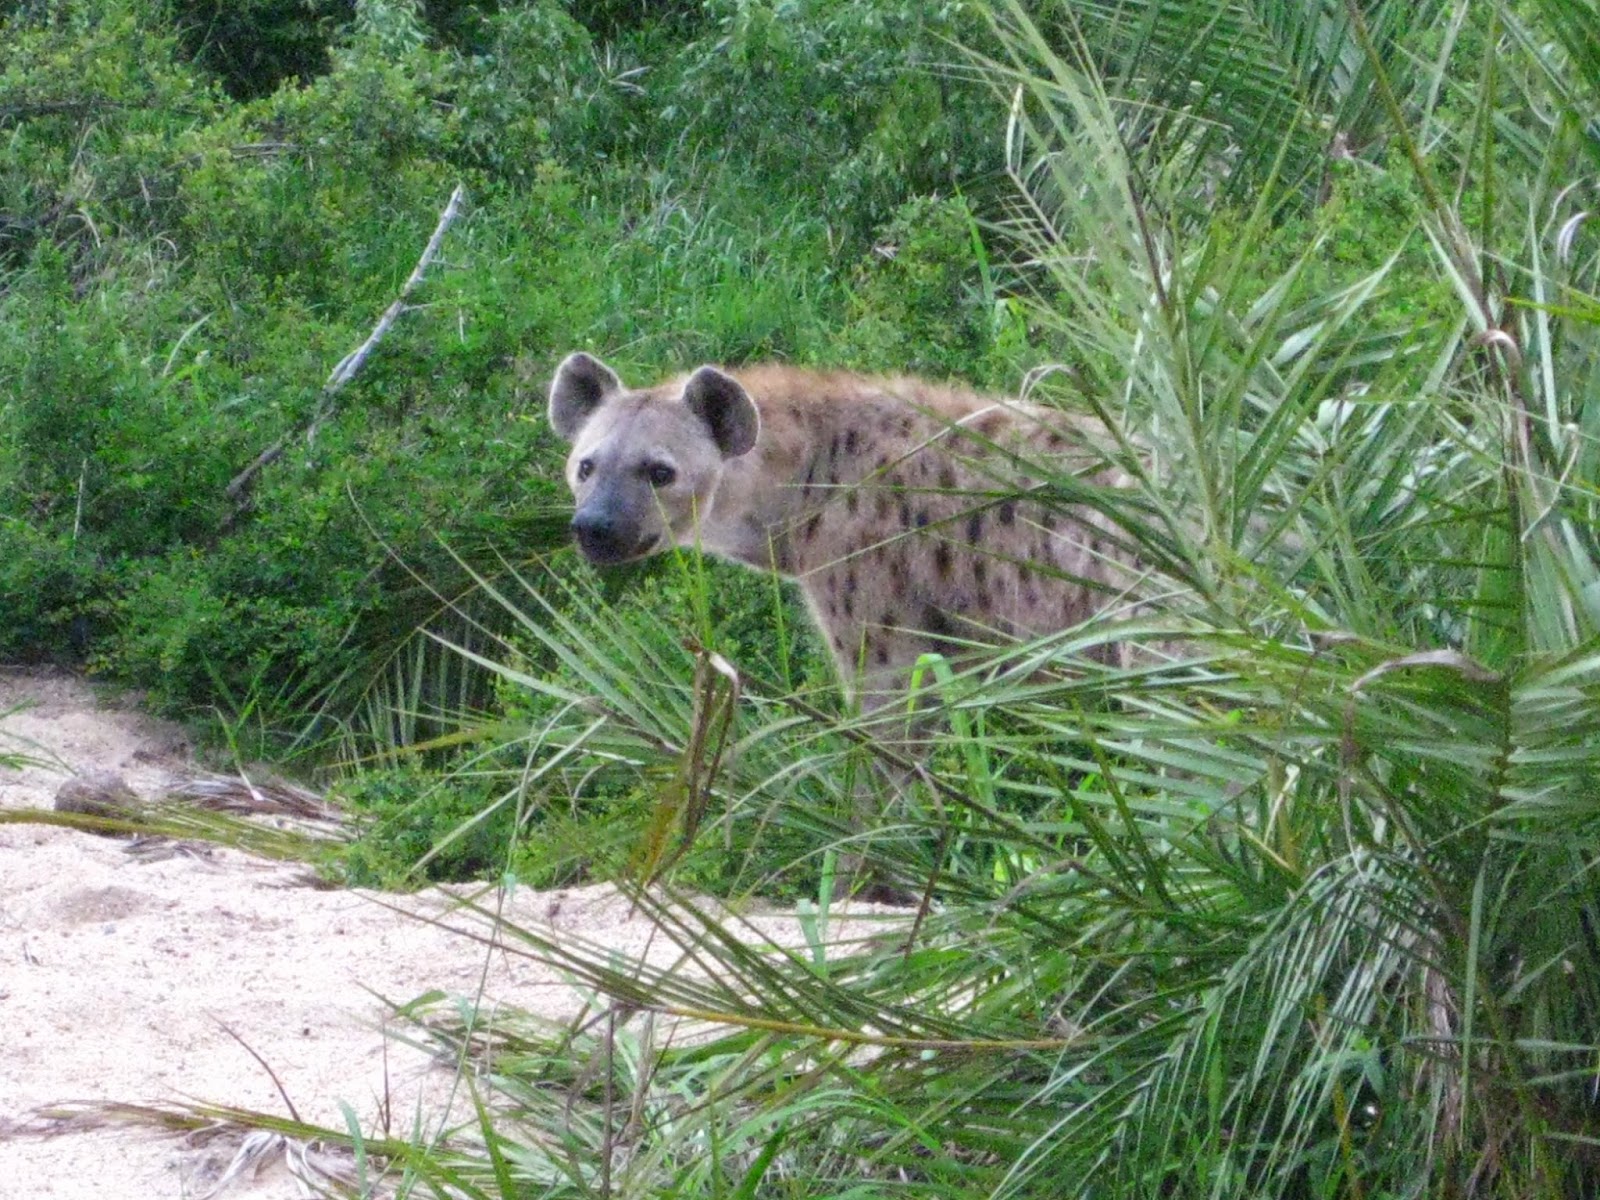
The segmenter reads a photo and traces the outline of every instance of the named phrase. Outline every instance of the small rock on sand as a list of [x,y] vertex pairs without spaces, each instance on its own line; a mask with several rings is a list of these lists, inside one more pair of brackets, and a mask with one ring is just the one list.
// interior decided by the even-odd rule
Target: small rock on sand
[[67,780],[57,789],[53,807],[57,812],[81,814],[96,817],[116,819],[128,819],[138,815],[143,806],[140,797],[118,773],[107,771],[96,771]]

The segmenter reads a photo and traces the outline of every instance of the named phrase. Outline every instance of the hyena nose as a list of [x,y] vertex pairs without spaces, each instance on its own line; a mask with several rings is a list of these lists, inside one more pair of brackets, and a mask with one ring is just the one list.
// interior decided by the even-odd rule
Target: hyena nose
[[570,527],[582,553],[589,561],[600,564],[619,562],[628,556],[628,548],[618,530],[603,514],[579,512],[574,516]]

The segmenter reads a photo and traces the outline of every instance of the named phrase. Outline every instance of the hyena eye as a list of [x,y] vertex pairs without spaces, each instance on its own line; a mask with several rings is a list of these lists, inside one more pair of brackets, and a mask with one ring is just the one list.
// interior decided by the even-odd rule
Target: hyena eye
[[592,459],[584,459],[577,464],[576,475],[577,480],[581,482],[585,480],[592,474],[594,467],[594,463]]
[[673,467],[663,464],[654,464],[649,466],[647,472],[649,481],[653,487],[660,488],[668,486],[673,483],[676,477],[676,472]]

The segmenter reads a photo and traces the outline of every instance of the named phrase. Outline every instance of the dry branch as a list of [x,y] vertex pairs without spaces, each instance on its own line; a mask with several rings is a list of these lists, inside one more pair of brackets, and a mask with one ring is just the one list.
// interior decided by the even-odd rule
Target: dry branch
[[408,307],[408,300],[437,258],[447,231],[460,212],[464,199],[464,185],[457,185],[440,216],[435,229],[415,267],[405,282],[399,294],[384,312],[364,342],[337,364],[324,384],[320,400],[311,418],[283,435],[262,452],[226,486],[225,495],[239,504],[224,526],[231,525],[248,503],[248,493],[257,475],[280,457],[291,441],[302,434],[311,436],[332,411],[339,393],[361,369],[374,349]]

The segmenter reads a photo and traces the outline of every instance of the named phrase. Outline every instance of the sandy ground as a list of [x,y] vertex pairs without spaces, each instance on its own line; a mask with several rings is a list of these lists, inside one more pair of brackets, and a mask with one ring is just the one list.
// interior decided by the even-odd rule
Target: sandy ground
[[[379,1128],[385,1106],[403,1131],[418,1113],[430,1129],[446,1120],[453,1073],[448,1066],[381,1033],[386,1007],[372,992],[401,1003],[433,989],[509,1004],[560,1020],[579,1012],[583,1000],[554,972],[394,910],[448,915],[454,897],[437,890],[405,898],[307,887],[304,871],[215,847],[148,861],[129,854],[125,840],[42,825],[0,825],[0,1199],[148,1200],[210,1196],[227,1173],[241,1140],[235,1134],[198,1141],[142,1129],[100,1128],[40,1135],[40,1110],[71,1101],[163,1102],[202,1101],[286,1114],[274,1081],[240,1041],[269,1064],[303,1119],[341,1125],[339,1101],[349,1103],[369,1130]],[[71,676],[0,669],[0,752],[27,752],[45,762],[18,770],[0,767],[0,808],[49,808],[58,786],[73,774],[115,770],[142,796],[153,797],[194,771],[181,730],[127,708],[105,705],[87,683]],[[678,952],[612,890],[599,887],[512,896],[508,916],[529,927],[576,934],[631,957],[671,963]],[[254,1175],[225,1182],[218,1199],[281,1200],[302,1194],[279,1158]],[[800,940],[792,919],[780,916],[757,921],[766,936],[791,945]]]

